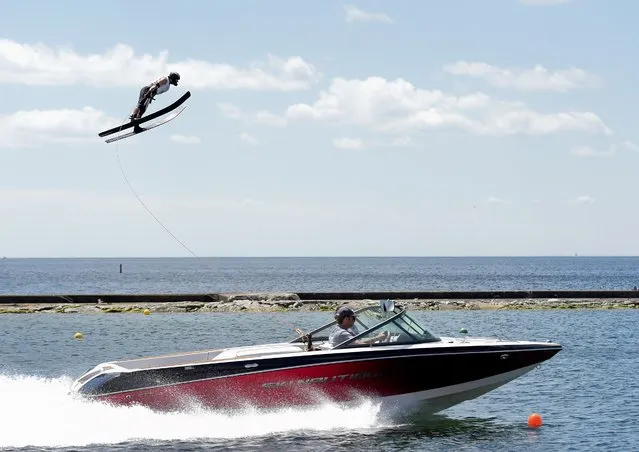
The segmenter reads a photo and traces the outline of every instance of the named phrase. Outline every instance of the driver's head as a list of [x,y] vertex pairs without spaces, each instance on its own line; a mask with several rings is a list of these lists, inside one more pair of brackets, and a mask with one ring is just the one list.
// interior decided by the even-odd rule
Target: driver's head
[[351,327],[355,320],[356,316],[354,312],[350,307],[346,306],[341,306],[336,310],[335,317],[339,325],[342,325],[345,320],[352,320]]

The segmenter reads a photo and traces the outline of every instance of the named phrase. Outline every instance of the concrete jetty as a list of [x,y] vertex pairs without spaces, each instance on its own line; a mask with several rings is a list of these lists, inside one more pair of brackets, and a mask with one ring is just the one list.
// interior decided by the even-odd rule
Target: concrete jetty
[[347,303],[355,308],[375,303],[382,299],[393,299],[413,310],[544,309],[606,309],[639,307],[639,291],[633,290],[624,291],[592,290],[577,291],[569,290],[544,290],[540,291],[428,291],[361,292],[277,292],[150,294],[68,294],[0,295],[0,313],[97,313],[142,312],[147,309],[152,312],[260,312],[283,311],[332,311],[339,305]]

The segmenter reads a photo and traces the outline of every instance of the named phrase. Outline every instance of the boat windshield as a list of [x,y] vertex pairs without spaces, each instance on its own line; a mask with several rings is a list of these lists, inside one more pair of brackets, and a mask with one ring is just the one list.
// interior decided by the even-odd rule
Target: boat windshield
[[[356,321],[353,329],[356,334],[353,338],[335,346],[334,348],[373,346],[388,344],[392,345],[431,342],[439,341],[440,339],[430,333],[418,324],[400,307],[396,307],[391,311],[387,311],[378,306],[372,306],[356,311]],[[336,320],[309,333],[314,341],[328,341],[331,334],[337,327]],[[372,341],[384,331],[386,336],[383,339]],[[304,339],[300,337],[292,342],[298,342]]]

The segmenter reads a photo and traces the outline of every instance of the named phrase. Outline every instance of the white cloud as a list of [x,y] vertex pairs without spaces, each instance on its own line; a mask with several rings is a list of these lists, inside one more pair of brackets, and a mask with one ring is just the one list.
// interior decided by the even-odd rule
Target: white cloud
[[277,115],[265,110],[256,113],[254,118],[254,122],[267,125],[274,127],[285,127],[288,122],[283,116]]
[[173,135],[169,138],[176,143],[187,144],[199,144],[201,143],[201,139],[199,137],[195,136],[187,136],[181,135],[175,134],[177,135]]
[[333,140],[333,145],[338,148],[345,149],[361,149],[365,148],[363,139],[356,138],[343,137],[337,138]]
[[320,91],[319,99],[311,105],[307,104],[296,104],[289,107],[285,115],[292,119],[311,119],[327,121],[340,121],[355,124],[369,124],[380,119],[387,119],[408,113],[420,111],[439,106],[464,108],[464,105],[454,96],[448,96],[438,90],[423,90],[417,88],[407,81],[400,79],[389,81],[381,77],[370,77],[366,79],[352,79],[334,78],[328,90]]
[[266,125],[273,127],[287,127],[288,121],[285,117],[278,115],[266,110],[262,110],[255,113],[244,113],[240,107],[229,103],[218,103],[217,105],[220,111],[223,116],[230,119],[241,120],[247,123],[254,123]]
[[455,128],[478,134],[499,136],[516,134],[539,135],[563,132],[575,132],[597,134],[613,134],[597,115],[591,112],[565,112],[543,113],[531,110],[522,103],[497,101],[482,93],[459,96],[446,94],[439,90],[420,89],[403,79],[390,81],[380,77],[370,77],[366,79],[351,79],[335,78],[327,90],[321,91],[317,100],[311,104],[292,104],[286,111],[286,117],[290,120],[315,120],[334,124],[367,126],[379,131],[404,134],[410,130],[422,129]]
[[626,140],[618,144],[612,144],[602,150],[596,149],[590,146],[580,146],[572,148],[569,153],[579,157],[597,157],[608,158],[616,156],[618,152],[625,149],[636,152],[639,151],[639,146],[628,140]]
[[100,142],[97,134],[101,131],[119,124],[120,120],[109,117],[102,112],[91,107],[85,107],[80,110],[67,109],[55,110],[41,110],[19,111],[9,115],[0,116],[0,147],[10,147],[14,148],[39,146],[46,143]]
[[353,5],[345,5],[344,8],[346,14],[345,18],[347,22],[351,23],[356,22],[370,22],[395,23],[388,15],[381,13],[377,13],[367,12],[358,8],[357,6]]
[[473,62],[459,61],[443,67],[444,71],[454,75],[468,76],[482,79],[495,86],[503,88],[511,88],[530,91],[566,91],[579,88],[597,86],[600,78],[581,69],[572,67],[561,70],[551,71],[538,64],[532,68],[503,68],[480,62]]
[[332,142],[335,147],[343,149],[363,149],[368,148],[391,147],[407,147],[412,145],[411,137],[407,136],[401,136],[395,138],[390,141],[368,140],[364,140],[360,138],[341,137],[333,140]]
[[244,142],[252,146],[257,146],[260,142],[254,137],[245,132],[244,132],[239,135],[240,139]]
[[407,147],[412,145],[412,140],[410,136],[402,136],[396,138],[392,140],[389,146],[394,147]]
[[574,203],[579,204],[591,204],[595,202],[597,200],[596,199],[590,196],[586,195],[584,195],[577,197],[574,201]]
[[0,41],[0,82],[7,84],[40,85],[69,85],[82,84],[99,87],[128,86],[141,86],[171,71],[178,71],[182,75],[180,86],[196,88],[290,91],[307,89],[321,77],[315,67],[298,56],[283,59],[269,54],[265,62],[256,62],[243,69],[226,63],[213,63],[203,60],[187,59],[170,63],[168,51],[164,51],[155,56],[148,54],[137,55],[131,46],[119,44],[101,54],[78,54],[73,49],[62,47],[54,48],[40,43],[31,45],[4,39]]
[[527,5],[549,5],[562,4],[569,3],[573,0],[520,0],[521,3]]
[[627,149],[632,151],[639,152],[639,145],[635,144],[635,143],[628,140],[627,140],[622,143],[622,146]]
[[593,148],[589,146],[580,146],[572,149],[570,154],[580,157],[614,157],[617,152],[617,146],[612,145],[604,150],[598,150]]
[[232,104],[228,103],[216,103],[223,116],[233,119],[238,119],[242,117],[242,112],[240,108]]
[[479,128],[481,133],[496,135],[510,135],[514,134],[543,135],[564,132],[573,132],[610,135],[613,133],[596,114],[589,112],[538,113],[531,110],[520,110],[507,113],[492,119],[485,125]]

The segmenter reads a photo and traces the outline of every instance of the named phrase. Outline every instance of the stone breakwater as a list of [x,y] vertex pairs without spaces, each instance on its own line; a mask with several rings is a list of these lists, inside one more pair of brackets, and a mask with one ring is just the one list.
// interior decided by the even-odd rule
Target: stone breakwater
[[[183,313],[198,312],[205,313],[228,312],[292,312],[333,311],[342,304],[347,304],[354,309],[379,303],[379,299],[356,299],[324,300],[300,299],[299,295],[292,293],[269,293],[267,294],[245,294],[219,295],[208,301],[130,301],[107,302],[103,301],[74,303],[71,299],[67,302],[5,302],[0,305],[0,314],[58,313],[65,314],[82,313],[86,314],[117,313],[141,313],[147,310],[153,313]],[[416,298],[406,299],[394,298],[397,303],[406,307],[410,310],[433,311],[442,310],[532,310],[563,309],[606,309],[639,308],[639,298],[534,298],[456,299],[424,299]]]

